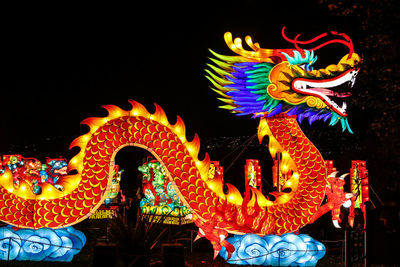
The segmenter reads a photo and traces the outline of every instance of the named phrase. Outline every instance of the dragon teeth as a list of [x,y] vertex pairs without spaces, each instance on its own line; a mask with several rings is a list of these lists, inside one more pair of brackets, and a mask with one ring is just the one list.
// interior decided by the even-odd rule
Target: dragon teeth
[[352,76],[350,80],[350,86],[353,87],[355,83],[356,77],[358,73],[358,70],[354,70],[351,74],[352,74]]
[[351,89],[354,85],[355,83],[355,82],[355,77],[351,79],[350,84]]
[[344,111],[346,110],[347,106],[346,102],[343,102],[341,109]]

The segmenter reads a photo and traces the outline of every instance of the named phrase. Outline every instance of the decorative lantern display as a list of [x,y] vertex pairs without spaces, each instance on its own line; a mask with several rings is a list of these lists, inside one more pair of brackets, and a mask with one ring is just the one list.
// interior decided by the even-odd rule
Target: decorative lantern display
[[290,185],[293,182],[288,182],[289,180],[294,181],[298,175],[294,170],[294,164],[291,158],[288,153],[279,149],[279,144],[278,144],[271,140],[269,146],[271,155],[273,158],[274,165],[272,166],[273,186],[276,188],[277,192],[282,192],[287,186],[287,181]]
[[250,190],[248,187],[256,188],[260,191],[262,190],[261,173],[261,168],[259,164],[259,161],[255,159],[248,159],[246,160],[245,169],[245,176],[246,194],[249,194]]
[[54,159],[47,158],[45,163],[42,164],[40,161],[34,158],[25,158],[20,155],[4,155],[1,166],[0,173],[4,174],[6,166],[12,173],[13,177],[13,188],[16,189],[21,188],[21,190],[25,192],[25,195],[29,197],[33,194],[37,195],[41,193],[43,184],[50,184],[62,192],[63,186],[56,183],[62,178],[67,175],[67,164],[66,160],[62,158]]
[[[147,150],[156,159],[138,168],[143,174],[143,192],[145,196],[140,203],[143,214],[169,218],[168,223],[177,223],[172,218],[191,218],[199,229],[198,236],[207,238],[212,244],[215,258],[221,252],[226,252],[226,259],[238,263],[250,254],[250,264],[260,263],[264,257],[271,258],[260,264],[298,265],[313,265],[326,252],[319,244],[304,236],[291,234],[313,221],[326,212],[344,203],[343,180],[327,174],[328,169],[322,155],[302,131],[299,124],[306,118],[310,124],[317,120],[329,121],[330,126],[340,123],[342,130],[352,132],[348,122],[345,103],[340,107],[331,96],[343,99],[349,96],[349,92],[334,91],[336,86],[346,83],[354,84],[360,58],[354,51],[353,43],[347,35],[335,32],[325,33],[307,41],[301,41],[298,34],[293,40],[287,37],[282,29],[284,39],[295,45],[294,49],[263,49],[248,36],[244,39],[252,51],[244,49],[240,38],[232,39],[230,32],[224,35],[228,47],[237,55],[225,56],[212,52],[215,57],[206,75],[226,106],[220,106],[237,115],[250,115],[254,118],[259,118],[258,137],[260,144],[267,135],[269,139],[268,149],[274,161],[274,184],[277,189],[272,199],[262,194],[259,167],[257,161],[249,161],[246,167],[246,191],[252,191],[243,197],[236,187],[227,183],[224,191],[223,168],[216,162],[211,162],[207,153],[203,160],[199,160],[200,140],[196,134],[192,141],[187,141],[185,125],[179,116],[174,124],[170,124],[163,110],[157,104],[154,113],[150,113],[140,103],[130,100],[133,109],[126,110],[110,105],[105,106],[108,112],[106,117],[91,117],[82,122],[91,128],[87,133],[75,139],[70,146],[81,149],[67,165],[63,159],[48,160],[44,166],[35,159],[25,159],[21,156],[11,155],[5,157],[0,175],[0,220],[22,229],[18,234],[4,227],[1,248],[15,259],[14,252],[19,251],[18,246],[30,249],[28,258],[33,258],[39,244],[44,244],[43,248],[50,248],[50,243],[44,240],[44,228],[50,228],[51,239],[57,239],[56,244],[63,242],[74,243],[74,233],[70,242],[62,235],[52,232],[56,230],[74,232],[67,228],[92,216],[106,199],[116,195],[119,180],[115,178],[114,162],[117,152],[125,146],[135,146]],[[330,65],[323,69],[313,70],[313,64],[317,59],[313,52],[328,44],[344,44],[350,51],[335,65]],[[354,163],[352,176],[354,181],[352,189],[361,200],[360,207],[365,209],[365,203],[368,199],[368,173],[363,162]],[[68,253],[51,248],[40,259]],[[311,46],[317,42],[317,46],[308,50],[299,47],[304,44]],[[328,202],[321,206],[330,185],[332,190],[328,193]],[[233,243],[245,243],[245,248],[241,245],[235,247]],[[237,235],[230,239],[226,239],[230,233]],[[305,250],[312,253],[303,258]],[[255,246],[266,252],[256,252]],[[66,175],[67,169],[72,175]]]
[[[166,172],[162,166],[158,161],[153,160],[138,167],[138,170],[142,173],[143,177],[142,184],[143,182],[143,193],[144,197],[140,202],[140,206],[143,214],[160,215],[165,215],[168,217],[184,217],[190,213],[189,209],[183,205],[172,185],[172,182],[167,179]],[[175,224],[175,221],[179,224],[179,220],[172,220],[169,218],[163,223]],[[180,220],[184,223],[189,223],[192,221],[186,220]]]
[[352,201],[352,205],[350,208],[349,223],[353,228],[355,216],[355,209],[360,209],[364,217],[364,228],[366,223],[366,202],[369,201],[368,176],[368,171],[366,167],[366,162],[361,160],[352,160],[352,166],[350,170],[351,180],[351,190],[353,194]]
[[72,227],[60,228],[61,229],[42,228],[37,230],[29,229],[15,229],[11,226],[8,226],[0,228],[0,260],[36,261],[69,262],[73,259],[74,255],[78,254],[86,243],[86,236],[80,231],[76,230]]
[[275,235],[259,236],[255,234],[248,234],[241,236],[237,235],[226,239],[235,247],[235,252],[228,258],[229,254],[225,248],[222,248],[220,254],[229,264],[246,265],[279,266],[314,266],[320,259],[324,257],[326,250],[325,246],[320,242],[307,235],[303,234],[297,235],[292,233],[288,233],[280,236]]
[[[31,197],[33,195],[39,195],[42,191],[42,185],[46,184],[50,184],[60,191],[63,191],[63,186],[57,183],[59,180],[67,175],[67,161],[62,158],[47,158],[45,163],[42,163],[35,158],[25,158],[21,155],[18,154],[14,155],[3,155],[3,159],[0,165],[0,174],[5,174],[5,166],[11,171],[13,178],[13,184],[11,189],[21,189],[27,197]],[[119,171],[119,166],[115,164],[115,168],[112,181],[111,188],[104,202],[108,204],[119,194],[119,183],[121,179],[121,175],[123,171]]]
[[337,172],[337,168],[335,167],[333,167],[333,161],[331,160],[325,160],[325,163],[327,171],[327,176],[329,177],[332,173]]
[[120,183],[123,170],[119,170],[119,166],[118,165],[114,165],[114,172],[110,190],[108,194],[106,199],[104,200],[104,204],[107,205],[109,205],[116,197],[120,192]]
[[102,205],[88,218],[91,219],[97,220],[108,219],[113,219],[118,217],[118,206],[113,206],[107,207],[103,205]]

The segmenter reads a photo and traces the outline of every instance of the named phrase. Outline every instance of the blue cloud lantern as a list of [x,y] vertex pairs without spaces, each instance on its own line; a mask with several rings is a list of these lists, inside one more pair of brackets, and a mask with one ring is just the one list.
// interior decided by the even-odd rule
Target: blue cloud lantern
[[14,230],[12,226],[7,226],[0,229],[0,260],[42,261],[49,261],[70,262],[77,253],[79,253],[86,242],[86,238],[83,233],[70,227],[60,229],[42,228],[37,230],[29,229],[24,229]]
[[229,264],[246,265],[262,265],[266,266],[270,265],[275,266],[315,266],[319,260],[325,255],[326,250],[324,245],[320,242],[307,235],[303,234],[296,235],[292,233],[288,233],[280,236],[275,235],[259,236],[255,234],[237,235],[227,239],[235,248],[235,251],[229,260],[227,260],[228,253],[224,247],[221,249],[220,254]]

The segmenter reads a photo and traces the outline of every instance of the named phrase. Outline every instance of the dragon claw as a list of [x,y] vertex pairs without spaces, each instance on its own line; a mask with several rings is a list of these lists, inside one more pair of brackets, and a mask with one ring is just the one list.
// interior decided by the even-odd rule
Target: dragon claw
[[199,234],[198,234],[193,241],[194,242],[196,242],[198,240],[203,237],[204,236],[202,236]]
[[214,254],[213,258],[215,261],[215,259],[218,255],[220,251],[221,250],[215,250],[214,248]]
[[339,221],[337,220],[332,220],[333,223],[336,228],[341,228],[340,224],[339,226]]
[[206,237],[211,243],[213,247],[214,251],[214,255],[213,259],[215,259],[219,253],[223,246],[228,253],[228,259],[230,258],[235,249],[229,242],[224,239],[229,235],[227,231],[223,229],[215,227],[215,223],[212,221],[208,222],[204,222],[199,219],[197,215],[193,215],[193,220],[196,225],[199,229],[198,233],[194,241],[195,241],[202,237]]

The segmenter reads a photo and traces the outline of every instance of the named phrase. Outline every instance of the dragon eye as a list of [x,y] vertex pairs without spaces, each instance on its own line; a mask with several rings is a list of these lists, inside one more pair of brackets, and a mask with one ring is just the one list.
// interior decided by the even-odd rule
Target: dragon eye
[[306,64],[301,64],[300,67],[307,71],[312,71],[313,69],[312,64],[304,63]]

